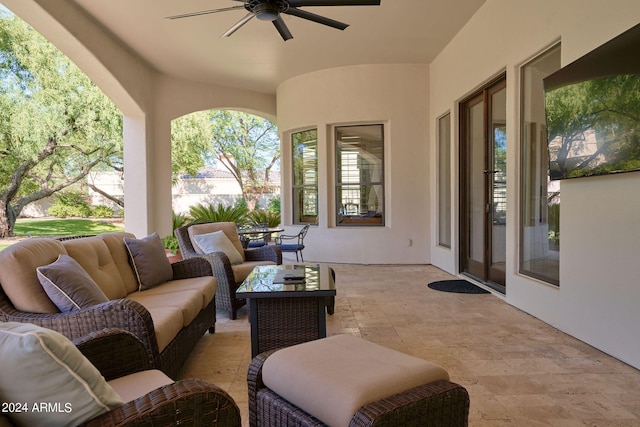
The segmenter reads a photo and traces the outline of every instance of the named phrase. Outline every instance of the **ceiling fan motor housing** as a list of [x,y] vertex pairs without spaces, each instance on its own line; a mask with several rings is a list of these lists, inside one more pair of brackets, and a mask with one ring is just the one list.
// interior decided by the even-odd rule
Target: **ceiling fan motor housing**
[[289,4],[284,0],[245,0],[245,9],[254,14],[256,18],[266,21],[273,21],[277,19],[280,14],[288,10]]

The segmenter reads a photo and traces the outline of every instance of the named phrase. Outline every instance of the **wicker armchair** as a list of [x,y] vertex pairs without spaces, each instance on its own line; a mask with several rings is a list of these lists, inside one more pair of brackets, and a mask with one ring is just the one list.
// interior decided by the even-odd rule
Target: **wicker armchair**
[[[205,259],[210,263],[213,276],[218,280],[218,287],[215,299],[217,308],[228,312],[230,320],[237,319],[237,310],[246,304],[246,300],[236,298],[236,290],[253,268],[253,266],[267,264],[282,264],[282,252],[273,245],[267,245],[263,247],[244,249],[237,233],[235,223],[225,222],[215,223],[199,224],[184,226],[175,230],[175,235],[178,240],[181,253],[184,259],[201,258]],[[237,250],[241,251],[245,262],[240,265],[232,265],[227,255],[223,252],[216,252],[205,254],[197,252],[191,239],[189,228],[204,226],[210,230],[222,230],[229,236],[231,241],[240,245]]]
[[[201,380],[193,379],[186,379],[153,390],[141,397],[90,420],[82,425],[91,426],[112,426],[137,425],[160,426],[182,424],[198,425],[241,426],[239,409],[231,397],[219,387]],[[92,333],[73,341],[82,353],[97,368],[107,381],[152,368],[149,364],[143,344],[132,334],[115,328],[111,328]]]

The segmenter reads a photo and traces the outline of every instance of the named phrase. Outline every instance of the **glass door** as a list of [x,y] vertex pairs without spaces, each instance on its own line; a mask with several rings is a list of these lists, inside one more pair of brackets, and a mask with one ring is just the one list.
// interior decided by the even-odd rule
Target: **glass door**
[[460,104],[460,133],[461,139],[460,162],[460,205],[461,271],[482,281],[503,292],[505,288],[506,234],[506,77],[502,77]]

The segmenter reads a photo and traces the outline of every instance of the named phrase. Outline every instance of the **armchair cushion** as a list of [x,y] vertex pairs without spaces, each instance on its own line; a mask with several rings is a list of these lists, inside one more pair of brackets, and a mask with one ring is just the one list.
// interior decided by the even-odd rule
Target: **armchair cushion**
[[240,252],[235,247],[231,241],[222,230],[221,230],[210,233],[202,234],[197,234],[193,236],[196,245],[206,254],[220,251],[225,253],[232,265],[241,264],[244,260]]
[[[0,378],[0,395],[5,402],[18,402],[27,404],[25,412],[11,412],[10,417],[15,424],[34,426],[67,425],[76,425],[123,405],[123,401],[107,383],[99,372],[67,338],[55,331],[24,323],[0,323],[0,360],[2,360],[2,374]],[[48,410],[36,411],[41,404],[50,405]]]
[[156,233],[140,239],[125,237],[124,241],[130,256],[131,262],[139,283],[139,291],[149,289],[159,284],[173,279],[173,271],[161,241],[157,233]]
[[37,275],[46,293],[59,310],[64,313],[76,311],[80,309],[108,301],[107,297],[85,270],[74,259],[67,255],[61,254],[55,262],[46,266],[37,267]]
[[150,391],[175,382],[160,370],[151,369],[133,373],[122,377],[116,378],[108,382],[108,383],[121,398],[125,402],[130,402],[149,393]]
[[240,240],[237,230],[236,224],[233,222],[213,222],[209,223],[195,224],[188,227],[188,233],[196,252],[200,254],[205,254],[195,243],[194,236],[200,234],[204,234],[222,230],[245,260],[244,249]]

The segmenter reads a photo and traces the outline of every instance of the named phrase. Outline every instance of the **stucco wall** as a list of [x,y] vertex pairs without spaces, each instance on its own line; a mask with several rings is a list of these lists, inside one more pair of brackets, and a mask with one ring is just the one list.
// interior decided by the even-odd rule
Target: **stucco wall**
[[[429,246],[428,227],[431,213],[428,201],[429,179],[427,171],[428,159],[428,65],[393,64],[388,65],[364,65],[323,70],[294,78],[281,85],[277,91],[278,109],[278,125],[283,146],[281,170],[283,175],[282,208],[284,225],[291,225],[291,159],[290,132],[317,126],[318,132],[319,168],[319,225],[311,229],[305,241],[305,260],[362,263],[429,263]],[[335,227],[334,176],[334,146],[332,126],[362,123],[383,123],[385,128],[385,227]]]
[[[457,102],[501,71],[507,71],[508,202],[509,206],[507,237],[507,283],[506,300],[517,307],[636,367],[640,367],[640,345],[636,325],[640,324],[640,310],[636,310],[640,297],[640,265],[638,261],[640,234],[640,173],[562,181],[560,275],[560,288],[550,286],[518,274],[518,190],[519,164],[518,160],[519,128],[519,66],[558,40],[562,41],[562,65],[567,64],[631,27],[640,21],[640,2],[625,0],[562,0],[543,0],[526,2],[507,0],[489,0],[430,66],[430,123],[435,123],[438,116],[450,109],[457,119]],[[435,221],[432,222],[431,262],[453,273],[457,273],[457,209],[454,205],[454,245],[451,251],[436,247],[435,238]],[[457,125],[454,119],[453,157],[452,161],[454,186],[457,187]],[[435,176],[436,164],[431,160],[431,175]],[[458,194],[454,188],[451,200],[457,200]],[[431,130],[431,140],[435,142],[435,131]],[[432,144],[432,157],[436,149]]]

